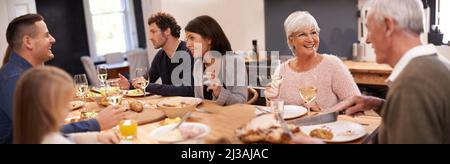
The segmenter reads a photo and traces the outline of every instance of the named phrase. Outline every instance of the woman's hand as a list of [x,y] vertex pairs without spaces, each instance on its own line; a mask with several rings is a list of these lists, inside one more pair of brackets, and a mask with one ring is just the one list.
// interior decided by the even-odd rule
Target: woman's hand
[[212,91],[214,96],[218,98],[221,92],[222,86],[221,87],[220,82],[217,77],[216,72],[215,70],[212,71],[206,71],[204,76],[202,77],[204,78],[203,81],[204,85],[208,86],[207,87],[207,91]]
[[211,84],[210,86],[208,86],[207,90],[210,91],[212,91],[214,96],[216,97],[220,97],[218,96],[220,95],[222,86],[221,86],[216,83]]
[[98,142],[99,142],[103,144],[117,144],[121,141],[120,140],[117,134],[111,131],[107,131],[109,132],[102,132],[97,135],[97,138]]
[[310,108],[312,112],[320,112],[321,110],[320,106],[314,101],[312,101],[312,102],[304,104],[306,108],[307,107]]
[[278,91],[279,93],[279,89],[278,87],[280,86],[272,84],[272,82],[267,85],[269,86],[266,86],[264,93],[267,99],[270,99],[268,100],[276,98],[279,94]]

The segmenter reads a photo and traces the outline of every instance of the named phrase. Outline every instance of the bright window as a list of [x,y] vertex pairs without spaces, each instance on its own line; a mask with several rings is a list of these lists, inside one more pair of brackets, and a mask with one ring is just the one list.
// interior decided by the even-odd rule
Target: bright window
[[440,29],[441,31],[444,35],[443,41],[444,43],[448,43],[450,39],[450,1],[448,0],[440,0]]
[[134,16],[133,11],[131,6],[133,6],[132,1],[126,0],[84,0],[85,11],[88,33],[90,51],[91,55],[96,61],[103,60],[103,56],[110,53],[125,52],[136,48],[138,44],[137,40]]

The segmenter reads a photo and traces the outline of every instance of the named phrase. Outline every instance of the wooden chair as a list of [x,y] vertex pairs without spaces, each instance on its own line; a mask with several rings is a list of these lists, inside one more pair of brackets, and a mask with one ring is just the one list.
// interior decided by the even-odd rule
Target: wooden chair
[[258,100],[259,96],[259,95],[256,89],[249,87],[248,90],[248,100],[246,104],[252,105],[253,104]]
[[100,82],[97,76],[97,71],[94,63],[91,57],[88,56],[84,56],[80,58],[86,73],[91,85],[98,87],[100,86]]
[[129,75],[130,79],[135,79],[136,77],[136,69],[139,68],[149,68],[149,64],[148,60],[147,51],[143,49],[137,49],[135,50],[129,51],[127,54],[129,66]]

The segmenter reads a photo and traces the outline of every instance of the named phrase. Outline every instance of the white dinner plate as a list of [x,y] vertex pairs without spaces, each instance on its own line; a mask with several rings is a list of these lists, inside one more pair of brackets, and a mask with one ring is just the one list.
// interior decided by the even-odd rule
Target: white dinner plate
[[[294,105],[285,105],[284,107],[283,118],[287,120],[288,119],[292,119],[300,117],[305,115],[306,113],[307,115],[307,109],[303,107]],[[271,111],[270,107],[259,107],[267,111]],[[261,111],[257,110],[256,111],[256,115],[261,114]]]
[[159,127],[154,130],[150,133],[150,137],[163,144],[174,143],[190,143],[189,140],[197,140],[202,139],[209,134],[210,130],[210,129],[207,125],[199,123],[192,123],[186,122],[182,124],[180,128],[191,129],[192,131],[196,131],[197,134],[194,136],[190,136],[190,138],[183,138],[182,132],[180,130],[177,134],[176,130],[172,129],[178,124],[171,124]]
[[203,101],[203,100],[199,98],[187,97],[171,97],[173,98],[168,98],[164,100],[159,102],[158,105],[159,106],[164,106],[164,104],[171,104],[175,103],[175,104],[183,102],[191,104],[194,104],[196,106],[202,103]]
[[[141,97],[145,95],[141,92],[143,91],[133,90],[129,90],[128,92],[127,90],[125,96],[132,97]],[[148,96],[151,94],[148,92],[146,92],[146,95]]]
[[326,142],[335,143],[344,142],[348,142],[356,140],[366,135],[368,133],[367,132],[363,126],[357,123],[346,121],[338,121],[336,122],[330,123],[317,125],[307,126],[300,127],[301,131],[309,135],[312,130],[324,127],[325,126],[329,128],[332,132],[334,137],[330,140],[323,140]]

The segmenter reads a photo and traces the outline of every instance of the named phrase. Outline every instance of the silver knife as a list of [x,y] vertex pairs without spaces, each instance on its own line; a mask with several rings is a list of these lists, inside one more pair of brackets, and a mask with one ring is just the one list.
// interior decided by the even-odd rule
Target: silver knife
[[305,126],[323,124],[325,123],[336,122],[337,120],[338,115],[342,113],[343,112],[334,111],[336,112],[331,112],[322,114],[315,116],[308,117],[293,121],[293,124],[300,126]]
[[271,113],[271,111],[258,106],[254,106],[257,110],[264,114]]

